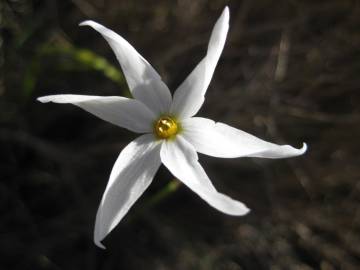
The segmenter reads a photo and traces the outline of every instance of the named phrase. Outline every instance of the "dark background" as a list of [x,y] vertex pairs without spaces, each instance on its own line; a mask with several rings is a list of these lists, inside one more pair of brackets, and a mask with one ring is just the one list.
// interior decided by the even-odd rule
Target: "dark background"
[[[307,1],[294,0],[192,1],[131,1],[97,0],[47,1],[1,0],[0,81],[0,269],[224,269],[228,270],[249,269],[323,269],[360,269],[360,188],[359,184],[360,118],[360,2],[347,0]],[[119,152],[136,135],[102,121],[71,105],[42,104],[36,101],[37,97],[50,94],[126,95],[127,87],[113,53],[103,38],[90,28],[78,28],[78,23],[89,18],[104,24],[122,35],[156,68],[173,91],[205,54],[210,31],[226,4],[230,9],[230,30],[225,48],[206,96],[205,104],[198,115],[221,121],[276,143],[286,143],[299,147],[304,140],[310,147],[305,156],[281,160],[249,159],[216,159],[200,155],[200,161],[219,190],[246,203],[253,211],[245,217],[230,217],[214,210],[185,187],[180,186],[177,191],[160,200],[153,199],[173,177],[162,167],[150,188],[105,241],[108,250],[100,250],[91,242],[96,212],[112,166]]]

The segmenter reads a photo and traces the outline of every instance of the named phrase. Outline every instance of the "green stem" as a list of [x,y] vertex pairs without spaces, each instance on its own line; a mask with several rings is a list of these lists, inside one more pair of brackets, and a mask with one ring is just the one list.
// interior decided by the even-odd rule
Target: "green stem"
[[147,201],[146,206],[148,208],[150,208],[156,205],[178,189],[181,184],[177,179],[173,179],[165,186],[159,191],[155,194]]
[[155,194],[151,197],[143,204],[144,206],[135,213],[130,216],[129,221],[131,223],[138,219],[140,217],[146,215],[147,210],[155,206],[166,198],[180,187],[181,183],[177,179],[173,179],[168,183],[160,190]]

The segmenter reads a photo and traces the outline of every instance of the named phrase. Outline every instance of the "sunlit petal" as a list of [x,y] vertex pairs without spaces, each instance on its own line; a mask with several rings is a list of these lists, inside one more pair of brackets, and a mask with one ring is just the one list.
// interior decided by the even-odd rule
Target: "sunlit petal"
[[106,97],[94,96],[61,94],[63,95],[51,95],[38,98],[38,101],[45,103],[49,102],[60,103],[69,103],[77,106],[89,112],[102,119],[118,126],[123,127],[137,133],[144,133],[151,132],[153,128],[153,122],[156,117],[154,113],[147,108],[144,104],[136,100],[123,97],[113,96]]
[[193,117],[182,122],[183,132],[183,136],[195,147],[196,151],[211,156],[225,158],[245,157],[278,158],[283,158],[301,155],[306,151],[307,145],[304,143],[302,148],[298,149],[288,145],[279,145],[265,141],[243,131],[222,123],[216,123],[209,119],[197,117]]
[[100,24],[89,20],[90,21],[85,21],[80,24],[82,27],[86,25],[91,27],[101,34],[107,41],[114,52],[122,68],[131,92],[134,97],[142,102],[157,114],[166,112],[169,110],[171,102],[171,95],[169,90],[153,67],[138,53],[126,40],[116,33]]
[[211,206],[224,213],[231,215],[244,215],[250,211],[244,204],[218,192],[214,187],[199,162],[194,148],[185,139],[178,135],[175,140],[168,140],[163,142],[160,154],[162,162],[171,172],[177,178],[197,194]]
[[201,107],[204,101],[204,96],[211,80],[216,66],[224,46],[229,26],[229,11],[227,6],[216,23],[212,32],[208,46],[207,54],[179,87],[174,94],[173,102],[171,106],[171,112],[179,118],[187,118],[196,114]]
[[125,147],[120,154],[113,167],[108,184],[104,193],[97,213],[94,234],[94,242],[100,247],[104,248],[101,242],[121,220],[131,207],[143,193],[152,181],[155,174],[161,164],[160,157],[160,143],[154,140],[153,135],[147,134],[138,138]]

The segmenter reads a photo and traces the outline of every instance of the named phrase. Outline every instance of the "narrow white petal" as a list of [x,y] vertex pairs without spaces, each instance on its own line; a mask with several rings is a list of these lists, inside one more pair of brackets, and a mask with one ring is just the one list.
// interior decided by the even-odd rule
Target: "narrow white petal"
[[[193,146],[188,142],[180,135],[177,135],[175,140],[170,140],[164,141],[161,152],[163,156],[164,155],[172,156],[171,160],[161,160],[167,167],[166,162],[172,162],[178,171],[176,175],[168,166],[168,168],[171,172],[183,182],[182,178],[183,179],[195,182],[207,188],[215,191],[215,188],[198,161],[198,156]],[[193,166],[193,168],[189,170],[189,166]],[[181,173],[181,175],[178,174]]]
[[207,54],[180,86],[176,91],[174,95],[173,102],[171,106],[171,112],[178,117],[182,119],[190,117],[196,114],[201,107],[204,101],[204,96],[209,85],[218,61],[223,49],[225,42],[229,26],[229,9],[226,7],[215,25],[211,35],[207,50]]
[[288,145],[279,145],[265,141],[243,131],[219,122],[217,123],[209,119],[197,117],[193,117],[182,122],[183,133],[182,135],[195,147],[196,151],[211,156],[223,158],[248,157],[274,158],[283,158],[301,155],[307,150],[307,146],[305,142],[300,150]]
[[221,212],[231,215],[244,215],[250,211],[244,204],[218,192],[214,187],[203,169],[199,163],[195,149],[185,139],[178,135],[175,140],[164,141],[162,145],[160,154],[162,163],[170,170],[172,174],[197,194],[210,205]]
[[104,37],[114,52],[122,68],[131,92],[134,97],[142,102],[146,105],[153,111],[158,114],[168,112],[171,104],[171,94],[168,88],[161,79],[159,75],[151,65],[122,37],[111,30],[98,23],[91,21],[85,21],[80,24],[80,26],[90,26]]
[[38,98],[38,101],[45,103],[49,102],[60,103],[69,103],[77,106],[85,110],[102,119],[118,126],[123,127],[137,133],[144,133],[152,131],[152,124],[156,117],[154,113],[147,108],[144,104],[136,100],[123,97],[113,96],[105,97],[95,96],[62,94],[64,95],[56,95],[46,96]]
[[120,154],[113,167],[108,184],[104,193],[97,213],[94,234],[94,243],[100,247],[105,248],[101,242],[121,220],[131,207],[143,193],[152,181],[155,174],[161,164],[160,157],[160,152],[161,144],[155,140],[151,134],[147,134],[139,137],[124,148]]

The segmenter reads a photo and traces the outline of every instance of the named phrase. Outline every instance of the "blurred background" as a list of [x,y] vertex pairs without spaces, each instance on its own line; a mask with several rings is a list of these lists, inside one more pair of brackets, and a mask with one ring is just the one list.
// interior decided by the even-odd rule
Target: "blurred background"
[[[242,0],[179,0],[175,1],[57,0],[0,0],[0,269],[198,269],[256,269],[322,269],[359,269],[360,265],[360,166],[360,93],[360,2],[355,0],[300,1]],[[203,57],[212,28],[226,4],[230,9],[230,29],[226,45],[207,93],[205,103],[198,115],[226,123],[273,142],[300,147],[304,140],[310,147],[304,156],[282,160],[249,159],[217,159],[200,155],[200,161],[217,188],[221,191],[247,204],[253,210],[246,217],[231,217],[215,211],[183,185],[167,196],[162,192],[173,177],[162,166],[153,183],[124,219],[104,241],[107,250],[101,250],[93,244],[92,237],[96,211],[114,162],[125,145],[137,135],[107,123],[71,105],[43,104],[36,101],[37,97],[50,94],[128,95],[127,85],[111,49],[100,35],[89,28],[79,28],[78,23],[89,18],[104,24],[123,36],[156,68],[172,92]]]

